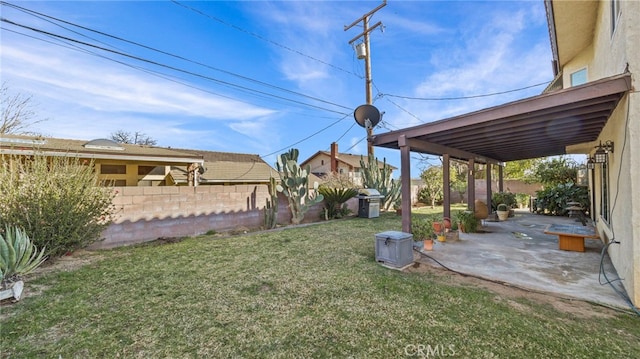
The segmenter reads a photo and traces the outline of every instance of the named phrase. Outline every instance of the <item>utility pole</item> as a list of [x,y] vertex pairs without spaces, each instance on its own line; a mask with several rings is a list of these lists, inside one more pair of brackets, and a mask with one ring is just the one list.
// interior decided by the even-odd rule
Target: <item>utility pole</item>
[[[371,67],[371,57],[369,33],[373,30],[382,25],[380,21],[369,28],[369,20],[372,15],[380,9],[386,6],[387,1],[383,0],[383,3],[361,17],[349,25],[344,27],[345,32],[360,22],[363,21],[363,32],[358,35],[349,41],[350,46],[357,40],[363,36],[364,40],[360,45],[364,46],[364,54],[359,54],[359,58],[363,57],[365,61],[365,85],[366,103],[370,105],[372,104],[372,90]],[[373,126],[367,127],[367,151],[369,156],[373,156],[373,146],[371,140],[370,140],[373,134]]]

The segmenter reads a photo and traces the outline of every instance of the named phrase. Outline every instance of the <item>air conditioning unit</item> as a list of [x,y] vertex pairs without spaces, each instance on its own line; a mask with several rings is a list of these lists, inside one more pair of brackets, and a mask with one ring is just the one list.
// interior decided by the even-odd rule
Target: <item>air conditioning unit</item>
[[413,238],[412,234],[398,231],[386,231],[375,235],[376,247],[376,261],[384,265],[397,268],[401,268],[413,263]]

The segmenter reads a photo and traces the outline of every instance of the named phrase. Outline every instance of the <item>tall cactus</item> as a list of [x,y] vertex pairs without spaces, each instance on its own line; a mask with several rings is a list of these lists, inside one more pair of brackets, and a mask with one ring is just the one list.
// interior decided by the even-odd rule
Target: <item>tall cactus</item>
[[372,155],[368,155],[368,163],[365,163],[361,155],[360,163],[362,170],[362,180],[364,188],[372,188],[378,190],[379,193],[385,197],[381,199],[381,208],[388,210],[401,196],[401,184],[399,180],[394,180],[391,176],[392,170],[390,166],[386,164],[386,158],[384,159],[382,168],[379,167],[377,158]]
[[271,177],[270,182],[268,186],[268,190],[270,195],[270,199],[266,199],[265,214],[265,228],[270,229],[275,228],[277,224],[278,212],[278,207],[277,184],[275,178]]
[[277,191],[283,193],[287,197],[292,215],[292,224],[300,224],[304,218],[305,213],[314,205],[319,203],[324,199],[322,195],[318,193],[318,182],[314,183],[314,189],[313,194],[309,188],[308,178],[310,171],[310,165],[303,169],[297,163],[299,151],[294,148],[278,156],[276,166],[280,176],[281,181],[277,186]]

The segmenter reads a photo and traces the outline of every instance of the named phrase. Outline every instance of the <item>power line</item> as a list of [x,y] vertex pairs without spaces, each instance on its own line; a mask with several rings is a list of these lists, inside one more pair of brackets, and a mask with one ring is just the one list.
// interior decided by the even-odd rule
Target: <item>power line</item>
[[467,96],[455,97],[433,98],[425,98],[405,96],[400,95],[386,94],[380,94],[380,96],[385,96],[406,99],[413,100],[434,101],[455,100],[470,99],[477,98],[486,97],[504,94],[515,92],[523,90],[548,84],[550,82],[544,82],[524,87],[505,91],[486,94]]
[[[195,86],[187,82],[176,80],[179,78],[167,74],[137,66],[105,56],[69,43],[59,39],[56,39],[61,42],[55,42],[40,38],[13,30],[0,26],[0,29],[10,32],[54,45],[77,51],[111,61],[130,68],[147,73],[154,76],[159,77],[165,80],[180,84],[181,85],[216,96],[252,105],[250,103],[225,95]],[[255,96],[260,97],[259,95],[251,94]]]
[[345,152],[349,152],[351,150],[357,145],[364,140],[368,138],[368,136],[365,136],[355,143],[350,147],[346,150],[345,151]]
[[[226,86],[253,92],[295,103],[318,109],[343,115],[346,113],[325,108],[295,100],[258,90],[235,84],[191,71],[160,63],[156,61],[147,59],[141,57],[110,49],[71,38],[21,24],[12,21],[2,17],[0,20],[7,23],[39,33],[53,37],[80,44],[86,46],[109,52],[143,62],[193,76],[219,83]],[[345,106],[340,107],[347,108]]]
[[318,131],[296,142],[285,147],[268,154],[259,157],[264,158],[272,155],[290,148],[296,145],[309,139],[335,125],[346,118],[346,117],[350,115],[350,114],[347,115],[332,123]]
[[362,77],[352,72],[337,66],[311,56],[274,41],[266,38],[260,35],[250,31],[244,29],[236,25],[227,22],[221,19],[214,16],[208,14],[200,10],[184,4],[175,0],[172,0],[173,3],[184,8],[215,21],[232,28],[236,30],[247,34],[258,39],[291,52],[318,62],[335,69],[355,76],[359,78],[363,78]]
[[338,139],[333,142],[339,142],[357,123],[358,122],[354,122]]
[[[34,14],[67,24],[88,31],[104,36],[162,54],[188,62],[216,71],[224,73],[247,81],[256,83],[261,85],[307,98],[320,102],[348,110],[351,110],[351,108],[315,97],[287,89],[252,78],[235,73],[193,60],[149,46],[133,41],[129,40],[97,30],[80,25],[42,13],[2,1],[1,4],[17,9],[26,13]],[[107,45],[104,43],[54,23],[56,25],[82,36]]]
[[[60,42],[59,43],[43,39],[2,27],[2,30],[11,32],[38,40],[89,54],[121,64],[147,73],[203,91],[210,92],[167,77],[171,76],[120,61],[89,50],[81,47],[76,44],[104,51],[129,58],[191,75],[200,77],[227,85],[278,98],[288,101],[293,101],[307,106],[318,107],[311,105],[251,89],[192,72],[133,55],[120,51],[116,51],[68,37],[21,24],[2,17],[0,21],[47,36]],[[348,114],[341,113],[343,117],[320,130],[294,143],[279,151],[294,146],[315,136],[333,126],[352,114],[352,112]],[[63,22],[122,41],[130,43],[146,48],[173,56],[180,57],[124,39],[67,22],[59,20]],[[53,23],[53,24],[87,38],[99,42],[99,40],[91,38],[60,25]],[[274,154],[276,151],[262,157],[264,157]],[[111,45],[102,42],[104,45],[112,47]],[[212,93],[215,95],[227,97],[219,94]],[[42,14],[43,16],[48,17],[47,15]],[[322,110],[332,111],[327,109]]]

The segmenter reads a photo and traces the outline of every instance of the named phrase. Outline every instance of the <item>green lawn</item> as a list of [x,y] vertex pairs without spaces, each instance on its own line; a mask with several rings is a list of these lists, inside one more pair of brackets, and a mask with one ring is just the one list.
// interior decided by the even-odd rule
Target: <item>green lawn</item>
[[227,358],[234,357],[325,358],[329,357],[384,358],[445,356],[469,358],[640,358],[640,318],[624,313],[587,317],[568,314],[526,299],[513,299],[517,305],[496,299],[496,294],[483,289],[445,283],[442,276],[425,273],[405,273],[384,268],[375,262],[374,234],[388,230],[400,230],[401,220],[396,214],[383,213],[380,218],[370,219],[355,218],[275,231],[228,237],[203,236],[169,244],[141,246],[98,252],[100,259],[76,270],[52,272],[27,282],[27,289],[43,291],[14,304],[0,307],[0,357],[7,358]]

